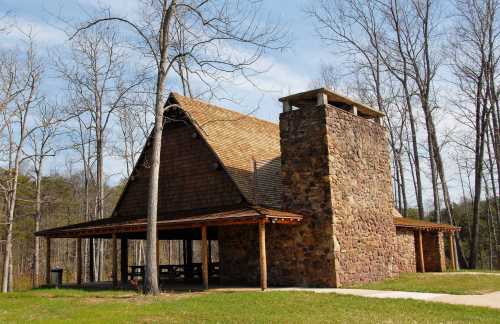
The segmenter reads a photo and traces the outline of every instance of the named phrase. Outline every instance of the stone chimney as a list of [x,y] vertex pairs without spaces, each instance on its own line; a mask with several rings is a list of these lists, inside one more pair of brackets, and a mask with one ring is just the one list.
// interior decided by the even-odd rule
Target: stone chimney
[[389,155],[385,128],[379,124],[384,115],[380,112],[354,100],[322,88],[281,98],[283,112],[280,116],[282,179],[282,209],[304,214],[304,222],[294,230],[299,242],[294,242],[297,253],[295,257],[300,273],[304,278],[303,285],[341,286],[384,279],[393,275],[392,267],[395,238],[395,229],[392,216],[393,203]]

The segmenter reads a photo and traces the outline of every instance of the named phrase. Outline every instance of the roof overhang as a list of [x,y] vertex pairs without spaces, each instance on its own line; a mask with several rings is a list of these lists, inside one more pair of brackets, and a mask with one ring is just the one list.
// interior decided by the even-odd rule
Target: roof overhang
[[[297,214],[261,207],[244,207],[232,210],[216,212],[179,212],[177,217],[173,218],[166,218],[160,216],[156,226],[159,231],[164,230],[184,229],[200,227],[203,225],[210,226],[221,226],[234,225],[255,224],[262,220],[266,223],[287,224],[294,224],[298,223],[302,220],[302,216]],[[120,217],[111,217],[104,219],[98,220],[44,230],[35,233],[36,236],[55,238],[99,237],[115,234],[119,234],[145,232],[147,227],[147,218],[130,219],[126,220]]]
[[394,217],[394,223],[397,228],[404,228],[414,230],[432,231],[445,232],[459,232],[462,228],[448,224],[436,223],[404,217]]

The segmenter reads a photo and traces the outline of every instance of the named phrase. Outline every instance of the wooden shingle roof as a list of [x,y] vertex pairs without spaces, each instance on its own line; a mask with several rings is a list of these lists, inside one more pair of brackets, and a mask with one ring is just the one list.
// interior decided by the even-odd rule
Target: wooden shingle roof
[[[279,125],[213,105],[199,100],[189,98],[176,93],[171,93],[170,100],[180,105],[182,109],[188,114],[206,141],[219,159],[222,165],[233,180],[245,199],[252,204],[262,204],[256,199],[257,195],[254,175],[255,161],[275,161],[281,159],[280,146]],[[271,182],[281,182],[279,172]],[[273,202],[268,205],[278,207],[278,202]],[[273,163],[279,165],[281,163]]]

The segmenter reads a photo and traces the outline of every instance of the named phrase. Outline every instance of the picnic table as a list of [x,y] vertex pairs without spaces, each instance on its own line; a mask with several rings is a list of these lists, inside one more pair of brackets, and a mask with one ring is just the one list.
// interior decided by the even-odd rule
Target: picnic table
[[[202,263],[191,263],[193,264],[179,265],[181,264],[163,265],[159,265],[159,280],[174,280],[183,278],[186,279],[201,279],[202,273]],[[130,280],[137,278],[141,280],[144,279],[145,269],[145,265],[131,265],[129,275]],[[209,263],[209,276],[218,276],[220,267],[219,268],[219,263]]]

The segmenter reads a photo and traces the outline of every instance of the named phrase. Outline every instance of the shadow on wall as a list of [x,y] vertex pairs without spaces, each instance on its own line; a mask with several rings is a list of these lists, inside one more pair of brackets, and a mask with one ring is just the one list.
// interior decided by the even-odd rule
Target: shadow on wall
[[250,171],[237,168],[226,167],[227,172],[240,181],[245,187],[244,191],[249,195],[252,203],[258,205],[280,209],[281,207],[282,184],[281,175],[281,157],[277,157],[271,160],[259,160],[251,161],[252,165],[251,166]]

